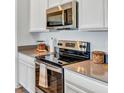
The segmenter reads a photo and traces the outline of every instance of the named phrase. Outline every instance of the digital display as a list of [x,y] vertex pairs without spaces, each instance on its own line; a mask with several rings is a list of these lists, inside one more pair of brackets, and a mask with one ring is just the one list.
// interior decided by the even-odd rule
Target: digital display
[[75,43],[66,43],[66,47],[75,47]]

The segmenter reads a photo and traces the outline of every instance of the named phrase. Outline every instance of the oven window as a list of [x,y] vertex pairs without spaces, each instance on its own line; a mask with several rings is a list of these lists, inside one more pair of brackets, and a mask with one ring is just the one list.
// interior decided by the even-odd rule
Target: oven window
[[62,26],[63,25],[62,22],[62,11],[57,11],[59,12],[55,12],[53,13],[47,14],[47,26]]
[[40,69],[40,65],[35,64],[37,65],[34,67],[36,67],[35,70],[35,75],[36,79],[35,77],[36,83],[36,87],[43,91],[45,92],[43,93],[63,93],[63,75],[64,74],[60,73],[47,69],[47,73],[48,83],[48,88],[45,88],[41,86],[39,86],[39,81]]

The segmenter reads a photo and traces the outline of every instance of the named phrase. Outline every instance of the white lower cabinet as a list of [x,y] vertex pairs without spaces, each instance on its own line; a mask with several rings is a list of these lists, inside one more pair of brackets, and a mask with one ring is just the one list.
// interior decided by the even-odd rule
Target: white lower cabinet
[[[85,90],[79,88],[72,84],[66,83],[65,84],[65,93],[88,93],[90,92],[86,92]],[[91,91],[91,93],[92,93],[92,92]]]
[[28,57],[26,58],[27,57],[23,55],[20,56],[22,57],[23,56],[23,58],[19,59],[19,83],[30,93],[35,93],[35,64],[33,64],[33,60],[30,59],[29,61],[30,56],[28,59]]
[[22,86],[23,84],[23,87],[27,87],[27,78],[26,80],[27,76],[27,65],[25,65],[25,62],[21,60],[19,60],[19,82]]
[[66,70],[64,70],[65,72],[65,76],[64,74],[65,78],[65,81],[64,79],[65,82],[64,81],[65,86],[65,93],[108,93],[108,87],[107,83],[101,81],[91,78],[90,78],[86,76],[81,75],[72,71],[64,69]]
[[39,32],[46,31],[46,12],[47,4],[47,0],[30,0],[30,32]]
[[27,76],[28,74],[27,79],[28,77],[27,81],[28,91],[29,89],[30,93],[35,93],[35,68],[32,66],[28,66],[28,71]]

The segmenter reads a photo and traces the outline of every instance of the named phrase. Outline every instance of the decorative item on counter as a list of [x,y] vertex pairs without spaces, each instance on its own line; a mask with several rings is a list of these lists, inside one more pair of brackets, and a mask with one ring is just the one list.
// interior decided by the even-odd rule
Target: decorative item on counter
[[103,64],[104,63],[104,59],[105,53],[102,51],[93,51],[92,54],[92,61],[97,64]]
[[47,51],[45,42],[43,41],[37,41],[38,43],[36,51],[37,56],[43,55],[42,54],[42,53]]
[[49,47],[50,49],[49,50],[51,53],[54,52],[54,48],[55,44],[54,46],[55,42],[55,38],[51,37],[50,36],[49,43]]

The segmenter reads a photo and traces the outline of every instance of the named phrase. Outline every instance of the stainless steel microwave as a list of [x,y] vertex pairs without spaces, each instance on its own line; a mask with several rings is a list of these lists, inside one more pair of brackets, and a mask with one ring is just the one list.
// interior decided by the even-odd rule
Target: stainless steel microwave
[[77,2],[74,0],[65,4],[54,7],[47,9],[46,13],[47,15],[47,23],[46,21],[47,25],[47,29],[76,29],[77,27]]

